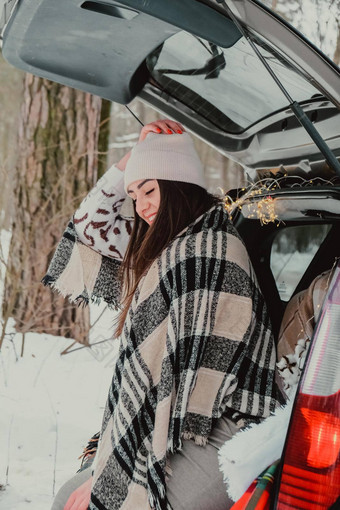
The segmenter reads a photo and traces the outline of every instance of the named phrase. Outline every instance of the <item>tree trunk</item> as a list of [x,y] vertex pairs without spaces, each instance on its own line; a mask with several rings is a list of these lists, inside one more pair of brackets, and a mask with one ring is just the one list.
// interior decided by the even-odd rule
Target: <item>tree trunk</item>
[[44,287],[40,282],[46,271],[52,255],[68,220],[83,197],[97,180],[97,149],[101,103],[100,98],[27,74],[24,80],[24,93],[19,122],[18,159],[14,179],[12,236],[5,285],[3,312],[4,323],[9,316],[14,318],[17,331],[24,333],[30,331],[41,332],[73,338],[80,343],[88,343],[89,313],[88,308],[79,308]]
[[98,140],[98,179],[104,174],[107,169],[108,154],[108,150],[110,133],[110,120],[111,108],[112,102],[102,98],[101,109],[100,122]]

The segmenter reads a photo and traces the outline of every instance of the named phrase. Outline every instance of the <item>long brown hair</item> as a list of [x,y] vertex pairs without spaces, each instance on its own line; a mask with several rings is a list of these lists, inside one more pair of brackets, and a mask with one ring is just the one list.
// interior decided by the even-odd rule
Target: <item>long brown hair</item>
[[197,218],[213,206],[221,202],[220,198],[209,193],[201,187],[194,184],[175,181],[158,180],[160,191],[160,205],[154,221],[151,226],[141,219],[134,208],[134,226],[121,269],[121,276],[122,286],[124,290],[123,307],[119,317],[116,337],[121,334],[129,307],[140,280],[152,263],[178,234],[186,227],[190,225]]

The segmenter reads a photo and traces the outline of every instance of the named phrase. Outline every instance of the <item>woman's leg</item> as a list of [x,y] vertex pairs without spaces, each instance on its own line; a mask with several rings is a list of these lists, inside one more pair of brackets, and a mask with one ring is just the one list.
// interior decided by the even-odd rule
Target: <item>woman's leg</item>
[[227,496],[226,488],[221,471],[219,470],[218,457],[218,451],[219,447],[232,437],[238,430],[234,423],[226,418],[221,418],[212,433],[207,445],[204,447],[196,445],[193,441],[183,441],[183,447],[181,451],[175,454],[170,457],[170,467],[172,472],[167,483],[167,497],[174,510],[226,510],[230,509],[234,502]]
[[91,476],[92,472],[92,468],[91,466],[78,473],[69,480],[61,487],[56,496],[52,506],[51,510],[63,510],[69,497],[73,491],[77,489],[81,485]]
[[[218,462],[218,449],[239,430],[232,421],[224,417],[219,419],[211,434],[208,443],[205,447],[199,446],[192,441],[183,441],[183,447],[181,451],[171,456],[169,460],[172,473],[167,483],[167,496],[174,510],[229,510],[233,503],[227,496],[226,488]],[[78,473],[62,486],[56,496],[51,510],[63,510],[66,503],[71,493],[86,481],[92,474],[92,465]]]
[[167,484],[167,497],[174,510],[226,510],[230,509],[233,503],[228,497],[222,475],[223,474],[219,471],[217,449],[208,443],[205,447],[198,446],[192,441],[184,441],[182,450],[174,455],[170,459],[170,466],[172,471]]

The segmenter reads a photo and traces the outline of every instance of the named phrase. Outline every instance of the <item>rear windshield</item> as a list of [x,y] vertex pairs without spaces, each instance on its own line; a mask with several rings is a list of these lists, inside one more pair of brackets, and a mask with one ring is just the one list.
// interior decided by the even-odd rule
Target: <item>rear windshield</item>
[[[162,46],[148,56],[147,65],[152,77],[164,91],[185,104],[222,130],[229,133],[240,133],[263,118],[279,110],[287,108],[289,103],[243,36],[231,48],[222,48],[203,39],[182,31],[168,38]],[[257,45],[262,53],[293,99],[302,102],[322,95],[305,78],[294,70],[278,55],[262,41],[258,40]]]

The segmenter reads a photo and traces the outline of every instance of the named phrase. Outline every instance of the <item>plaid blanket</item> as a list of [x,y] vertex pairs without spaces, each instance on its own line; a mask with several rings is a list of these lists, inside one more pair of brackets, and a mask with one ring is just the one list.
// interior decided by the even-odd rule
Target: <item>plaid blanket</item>
[[275,384],[275,348],[264,301],[243,244],[228,218],[222,205],[207,212],[181,233],[154,262],[140,282],[129,310],[122,335],[119,354],[110,389],[104,414],[91,495],[90,510],[143,509],[171,510],[166,494],[167,453],[180,450],[183,439],[191,439],[203,446],[209,436],[214,420],[226,412],[251,419],[267,417],[282,400]]
[[120,294],[121,290],[118,276],[121,262],[113,258],[104,257],[78,240],[73,220],[71,220],[64,232],[62,238],[50,263],[46,274],[42,280],[43,284],[50,287],[79,305],[87,305],[89,301],[96,302],[103,300],[112,308],[118,309],[120,304]]

